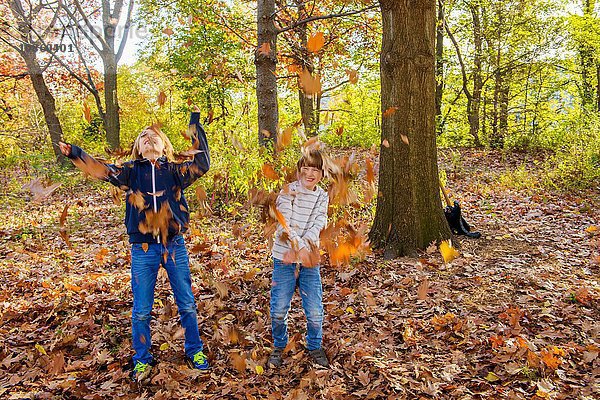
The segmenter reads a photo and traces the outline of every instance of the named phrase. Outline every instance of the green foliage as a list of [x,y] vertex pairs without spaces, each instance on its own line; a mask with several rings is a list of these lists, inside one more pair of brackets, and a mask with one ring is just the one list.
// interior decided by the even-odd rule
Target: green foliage
[[327,144],[340,147],[351,146],[358,146],[366,148],[379,144],[381,139],[381,131],[380,122],[381,116],[380,83],[378,77],[372,76],[363,78],[356,84],[345,85],[339,93],[333,96],[327,105],[327,109],[335,111],[327,113],[326,121],[322,139]]

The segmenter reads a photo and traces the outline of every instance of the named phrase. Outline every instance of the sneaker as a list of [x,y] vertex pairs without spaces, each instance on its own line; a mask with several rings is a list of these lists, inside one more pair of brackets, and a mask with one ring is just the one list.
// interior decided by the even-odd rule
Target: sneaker
[[329,366],[329,362],[325,351],[321,348],[309,351],[309,354],[313,360],[317,365],[321,367],[328,368]]
[[132,381],[137,383],[146,380],[149,376],[151,371],[154,364],[153,362],[148,363],[144,363],[139,361],[136,361],[133,369],[130,375]]
[[278,368],[282,365],[282,357],[284,349],[279,347],[274,347],[268,360],[268,365],[269,367]]
[[203,352],[204,351],[199,351],[191,358],[186,356],[186,360],[190,368],[197,369],[202,371],[206,371],[210,369],[207,357]]

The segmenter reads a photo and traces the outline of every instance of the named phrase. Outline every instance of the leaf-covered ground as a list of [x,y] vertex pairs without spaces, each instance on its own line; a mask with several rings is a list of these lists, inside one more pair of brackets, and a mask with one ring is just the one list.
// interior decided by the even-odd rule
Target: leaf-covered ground
[[[327,371],[313,368],[303,347],[304,322],[298,297],[294,299],[290,322],[291,341],[282,369],[275,371],[264,368],[271,344],[268,312],[271,264],[257,213],[243,209],[236,215],[194,216],[188,240],[202,333],[213,369],[204,376],[187,368],[183,358],[183,338],[166,277],[161,274],[157,285],[153,327],[153,351],[159,362],[149,383],[143,387],[129,382],[126,367],[131,355],[130,326],[129,248],[121,220],[123,209],[112,202],[107,186],[72,179],[38,204],[20,186],[40,175],[20,168],[1,171],[0,286],[0,398],[71,399],[201,398],[212,399],[420,399],[600,399],[600,273],[599,188],[574,193],[537,189],[538,162],[530,155],[507,155],[485,151],[442,152],[439,166],[447,173],[449,190],[461,201],[467,220],[483,233],[481,240],[455,238],[460,257],[446,264],[434,245],[418,257],[386,261],[373,254],[350,266],[332,267],[324,260],[323,274],[326,315],[324,345],[333,365]],[[517,176],[525,182],[522,186],[507,183]],[[67,234],[73,248],[65,245]]]

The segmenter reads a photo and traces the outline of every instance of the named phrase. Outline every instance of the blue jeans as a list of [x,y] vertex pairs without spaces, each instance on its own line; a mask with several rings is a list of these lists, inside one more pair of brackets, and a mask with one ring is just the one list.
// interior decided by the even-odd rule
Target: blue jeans
[[132,325],[132,342],[134,351],[133,362],[149,363],[153,359],[150,353],[151,343],[150,324],[152,307],[154,302],[154,292],[158,271],[161,265],[166,269],[175,300],[178,308],[181,324],[185,331],[185,354],[190,357],[203,349],[203,343],[200,337],[197,318],[196,305],[191,286],[191,278],[188,255],[183,237],[179,235],[168,242],[166,247],[161,243],[149,243],[146,252],[141,243],[132,243],[131,258],[131,281],[133,296]]
[[274,258],[274,264],[271,290],[270,309],[274,346],[284,348],[288,342],[288,331],[287,326],[288,314],[295,289],[298,286],[307,323],[306,343],[309,351],[321,348],[322,343],[323,323],[324,316],[322,300],[322,286],[319,266],[310,268],[299,265],[299,272],[296,277],[296,270],[297,264],[284,264],[281,260]]

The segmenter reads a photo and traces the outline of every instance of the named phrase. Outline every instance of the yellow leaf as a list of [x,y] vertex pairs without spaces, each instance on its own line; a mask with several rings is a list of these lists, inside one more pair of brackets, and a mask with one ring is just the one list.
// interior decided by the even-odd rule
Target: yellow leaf
[[168,342],[167,342],[160,344],[160,351],[164,351],[168,349],[170,346]]
[[262,375],[264,372],[264,368],[260,365],[256,365],[255,368],[256,372],[258,375]]
[[350,314],[353,314],[354,316],[354,311],[352,307],[350,307],[350,306],[346,308],[346,312]]
[[446,263],[450,262],[459,256],[460,254],[456,249],[452,247],[452,245],[450,241],[443,241],[440,245],[440,252],[443,258]]
[[38,351],[39,353],[43,355],[47,355],[46,351],[45,350],[41,345],[36,343],[35,346],[35,347]]
[[492,372],[489,372],[485,378],[487,381],[491,382],[495,382],[497,381],[501,379],[494,373]]
[[324,37],[323,32],[317,32],[312,36],[308,39],[307,46],[307,50],[314,53],[317,52],[323,47],[324,43]]
[[584,230],[589,233],[593,233],[598,231],[598,227],[594,225],[593,225],[589,226],[589,227]]

